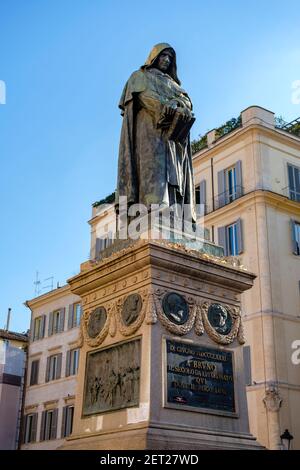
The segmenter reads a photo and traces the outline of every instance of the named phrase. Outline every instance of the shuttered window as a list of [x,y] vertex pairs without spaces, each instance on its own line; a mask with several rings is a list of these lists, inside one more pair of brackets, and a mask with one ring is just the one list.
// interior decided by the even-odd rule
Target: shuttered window
[[290,199],[296,201],[300,202],[300,170],[299,168],[292,165],[288,164],[288,169],[289,189],[289,195]]
[[75,349],[67,351],[66,364],[66,371],[65,375],[68,376],[72,375],[76,375],[78,371],[79,361],[79,349]]
[[34,385],[38,384],[38,380],[39,364],[39,360],[34,360],[36,361],[32,361],[31,366],[30,381],[30,385]]
[[41,431],[40,434],[40,441],[48,440],[52,440],[57,438],[57,425],[58,413],[58,409],[53,409],[55,410],[47,410],[42,413]]
[[62,425],[61,434],[61,438],[69,436],[72,432],[73,422],[74,410],[74,406],[65,406],[63,409]]
[[49,316],[48,332],[48,336],[59,333],[64,331],[65,315],[65,307],[50,313]]
[[244,251],[243,240],[242,220],[238,218],[238,220],[231,224],[227,226],[221,227],[218,228],[218,241],[219,245],[223,247],[225,256],[235,256],[239,255]]
[[69,304],[68,317],[68,329],[75,328],[73,327],[77,327],[80,325],[81,315],[81,304],[79,303]]
[[299,256],[300,254],[300,222],[294,221],[296,220],[291,220],[292,241],[292,250],[295,255]]
[[61,377],[61,376],[61,375],[62,353],[54,355],[47,357],[46,374],[45,381],[47,382],[58,379]]
[[222,207],[227,204],[242,196],[243,195],[242,178],[242,163],[239,159],[233,166],[218,172],[218,208]]
[[195,187],[195,198],[196,206],[197,216],[202,216],[206,214],[207,213],[206,188],[206,180],[202,180],[199,185]]
[[25,422],[24,437],[23,442],[26,443],[34,442],[36,441],[36,437],[37,423],[38,413],[32,413],[34,414],[29,414],[25,415]]
[[46,319],[46,315],[42,315],[34,319],[33,324],[33,333],[32,340],[35,341],[43,338],[45,333],[45,327]]

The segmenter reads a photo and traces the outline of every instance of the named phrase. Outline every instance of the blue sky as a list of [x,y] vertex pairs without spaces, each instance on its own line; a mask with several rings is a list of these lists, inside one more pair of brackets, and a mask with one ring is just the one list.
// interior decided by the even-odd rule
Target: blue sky
[[292,0],[287,4],[281,1],[185,1],[82,0],[0,0],[0,79],[6,83],[6,105],[0,105],[0,160],[1,231],[0,258],[1,262],[0,329],[5,324],[7,308],[12,307],[11,329],[22,332],[28,328],[30,315],[23,302],[33,297],[35,273],[39,271],[41,280],[54,275],[54,281],[63,284],[65,280],[78,272],[80,263],[89,257],[89,227],[86,223],[91,214],[91,203],[111,193],[115,189],[118,147],[121,120],[117,106],[124,84],[131,73],[144,63],[152,46],[159,42],[171,42],[177,53],[178,73],[184,87],[192,98],[197,119],[192,132],[193,138],[239,114],[241,110],[253,104],[262,105],[289,120],[300,116],[300,105],[291,104],[292,82],[300,79],[299,2]]

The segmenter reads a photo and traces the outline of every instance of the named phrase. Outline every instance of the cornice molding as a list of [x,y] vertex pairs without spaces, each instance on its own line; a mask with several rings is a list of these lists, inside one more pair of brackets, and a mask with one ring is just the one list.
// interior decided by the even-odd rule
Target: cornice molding
[[254,204],[261,204],[270,206],[280,210],[285,213],[288,212],[292,215],[300,217],[300,202],[293,201],[284,196],[278,194],[274,192],[266,190],[258,189],[259,190],[254,190],[246,194],[235,200],[231,203],[217,209],[209,214],[205,215],[204,219],[206,223],[214,223],[215,219],[220,219],[220,217],[225,216],[229,214],[233,215],[236,212],[240,211],[241,207],[243,207],[243,209],[247,209]]
[[60,298],[72,293],[70,289],[70,287],[67,283],[67,285],[60,287],[39,296],[30,300],[28,300],[24,303],[28,308],[32,310],[33,309],[42,306],[46,304],[48,305],[50,301],[53,301]]
[[[276,140],[286,145],[291,146],[300,151],[300,138],[289,133],[284,132],[279,129],[271,128],[255,123],[257,124],[251,124],[237,129],[224,136],[212,144],[211,148],[206,148],[197,153],[193,155],[193,161],[198,159],[205,160],[205,157],[209,158],[213,158],[215,154],[219,153],[222,148],[226,148],[235,144],[241,137],[245,137],[245,134],[252,134],[256,132],[260,134],[263,134]],[[258,140],[257,143],[263,143]]]

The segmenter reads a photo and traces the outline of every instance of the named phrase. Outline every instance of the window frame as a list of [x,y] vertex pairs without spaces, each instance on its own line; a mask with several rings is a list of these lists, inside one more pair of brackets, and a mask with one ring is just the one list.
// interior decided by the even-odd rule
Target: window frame
[[[227,250],[228,256],[238,256],[239,252],[238,239],[238,235],[237,230],[238,232],[237,222],[235,222],[231,224],[226,226],[226,238]],[[232,237],[230,236],[230,232],[232,233]],[[233,244],[232,246],[231,244],[231,239]],[[230,248],[234,248],[233,250]]]
[[225,187],[226,197],[227,203],[230,203],[237,199],[237,177],[236,172],[237,174],[236,168],[236,164],[235,164],[226,169],[225,170]]
[[[39,373],[39,371],[40,359],[36,359],[38,360],[33,360],[31,363],[30,378],[29,385],[31,386],[38,385]],[[37,367],[37,371],[35,373],[36,377],[34,382],[33,369],[33,364],[37,364],[36,369]]]
[[[293,164],[289,163],[287,165],[288,186],[289,194],[289,199],[298,202],[300,202],[300,168]],[[298,182],[299,184],[297,185],[297,178],[295,174],[296,171],[298,174]],[[292,176],[292,181],[291,180],[290,176]],[[292,175],[291,175],[290,171],[292,171]],[[297,187],[298,187],[299,191],[297,191]]]

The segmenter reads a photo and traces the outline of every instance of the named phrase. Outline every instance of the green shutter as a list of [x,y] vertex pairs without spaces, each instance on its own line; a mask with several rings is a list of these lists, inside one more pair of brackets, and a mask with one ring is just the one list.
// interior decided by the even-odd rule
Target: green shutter
[[67,437],[66,436],[66,422],[67,412],[68,406],[64,406],[66,407],[63,407],[62,424],[61,429],[61,438]]
[[63,332],[64,331],[65,315],[65,308],[63,308],[60,310],[59,319],[59,332]]
[[31,431],[30,442],[34,442],[36,441],[37,423],[38,413],[34,413],[32,419],[32,426]]
[[48,331],[48,336],[51,336],[53,333],[53,312],[50,312],[49,315]]
[[207,211],[206,210],[206,180],[202,180],[200,183],[200,204],[202,204],[204,205],[203,210],[201,213],[201,215],[205,215]]
[[40,433],[40,441],[44,441],[45,439],[45,427],[46,415],[47,411],[43,411],[42,414],[41,424]]
[[74,304],[70,304],[68,310],[68,329],[69,329],[73,328],[74,324]]
[[52,440],[57,438],[57,429],[58,413],[58,409],[54,409],[52,413],[52,419],[51,423],[50,438]]
[[235,167],[236,175],[236,196],[237,198],[242,196],[243,195],[242,176],[242,161],[240,160],[236,163]]
[[45,382],[49,382],[50,368],[50,364],[51,356],[50,356],[48,357],[47,358],[46,371],[45,378]]
[[226,257],[228,253],[226,239],[226,227],[219,227],[218,230],[218,244],[224,248],[224,254]]
[[61,377],[61,373],[62,359],[62,353],[61,353],[57,355],[57,360],[56,377],[54,378],[59,379]]
[[67,378],[70,374],[70,361],[71,351],[69,350],[67,351],[66,360],[66,368],[65,375]]
[[46,315],[42,315],[41,318],[40,328],[39,337],[40,339],[44,338],[45,332]]
[[244,250],[243,235],[242,224],[242,220],[240,219],[238,219],[236,223],[237,227],[237,237],[238,255],[240,255]]

